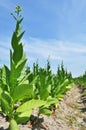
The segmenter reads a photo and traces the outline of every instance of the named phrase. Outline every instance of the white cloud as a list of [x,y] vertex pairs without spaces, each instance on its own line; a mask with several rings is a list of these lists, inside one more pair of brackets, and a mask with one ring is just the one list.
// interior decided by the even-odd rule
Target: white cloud
[[32,38],[31,37],[28,41],[28,44],[26,41],[25,48],[26,52],[33,53],[37,55],[39,55],[45,58],[47,58],[49,56],[54,60],[61,59],[61,60],[66,58],[68,55],[68,57],[73,55],[71,54],[76,54],[78,56],[80,54],[86,53],[86,45],[85,45],[78,43],[72,43],[63,41],[53,40],[49,39],[51,40],[45,40],[47,41],[38,39]]
[[[34,38],[30,38],[27,43],[27,41],[24,42],[26,43],[25,46],[25,50],[27,54],[28,57],[32,56],[31,57],[33,58],[34,57],[33,61],[35,62],[38,59],[40,59],[41,62],[43,59],[48,59],[48,56],[50,56],[50,60],[53,64],[56,67],[57,67],[59,62],[60,63],[61,63],[62,59],[65,65],[68,69],[68,70],[72,72],[74,76],[76,76],[82,74],[85,69],[85,65],[82,64],[85,63],[86,59],[85,54],[86,56],[86,46],[85,44],[77,43],[73,43],[64,41],[52,40],[52,39],[44,41],[46,40],[43,40]],[[57,68],[56,68],[53,67],[54,73]]]
[[[74,76],[81,74],[85,71],[86,57],[86,46],[85,44],[75,43],[68,42],[64,41],[59,41],[54,39],[44,40],[39,39],[30,37],[27,41],[23,40],[24,46],[24,50],[25,50],[28,61],[27,62],[29,61],[30,65],[38,59],[39,61],[45,65],[46,64],[45,62],[50,56],[50,59],[54,73],[56,71],[58,64],[62,62],[62,59],[66,68],[67,67],[68,70],[72,72]],[[6,42],[5,38],[3,41],[0,41],[0,54],[1,52],[0,59],[0,65],[1,63],[9,65],[9,52],[10,46],[10,42],[9,38]]]

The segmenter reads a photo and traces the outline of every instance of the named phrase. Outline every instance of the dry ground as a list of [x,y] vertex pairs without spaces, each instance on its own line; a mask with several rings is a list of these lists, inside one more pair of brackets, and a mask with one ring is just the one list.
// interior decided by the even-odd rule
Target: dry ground
[[[44,125],[44,130],[86,130],[86,97],[84,96],[83,95],[83,91],[86,91],[83,87],[78,84],[77,85],[73,85],[75,86],[69,91],[68,91],[64,97],[64,99],[60,102],[59,103],[59,107],[56,111],[55,114],[49,117],[42,115],[41,114],[40,118],[42,122],[43,127]],[[9,124],[6,120],[1,114],[0,116],[0,130],[7,130],[7,129],[9,125]],[[29,128],[28,129],[28,125],[29,121],[28,123],[24,125],[20,125],[20,130],[43,130],[43,128],[40,128],[39,125],[35,126],[33,129]]]

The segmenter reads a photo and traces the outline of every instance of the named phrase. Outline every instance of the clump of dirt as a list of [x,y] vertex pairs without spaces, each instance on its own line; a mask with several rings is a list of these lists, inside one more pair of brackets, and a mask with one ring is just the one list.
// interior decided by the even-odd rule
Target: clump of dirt
[[[73,86],[65,95],[62,101],[59,102],[59,107],[56,109],[54,114],[48,117],[44,115],[40,115],[39,122],[38,124],[34,125],[34,127],[33,128],[29,128],[32,126],[30,126],[30,122],[26,123],[28,124],[19,125],[20,129],[21,130],[86,130],[86,96],[83,95],[83,92],[86,91],[86,89],[82,89],[84,88],[78,84],[77,84]],[[6,120],[1,114],[0,116],[0,130],[7,130],[7,127],[8,129],[9,124]],[[33,116],[34,120],[36,117],[37,116]]]

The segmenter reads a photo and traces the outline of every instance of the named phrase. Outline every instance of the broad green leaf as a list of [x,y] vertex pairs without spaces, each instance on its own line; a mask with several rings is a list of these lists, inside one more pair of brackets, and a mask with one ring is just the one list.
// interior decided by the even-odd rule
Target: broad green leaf
[[12,37],[11,42],[12,47],[14,50],[15,51],[17,49],[18,45],[18,41],[17,37],[16,32],[14,32]]
[[19,130],[19,128],[17,124],[16,120],[12,119],[11,118],[9,126],[9,130]]
[[45,101],[41,100],[37,100],[33,99],[31,100],[24,103],[24,104],[17,108],[16,112],[24,112],[25,111],[34,109],[44,105],[45,103]]
[[7,66],[3,65],[5,66],[2,68],[2,81],[4,85],[9,85],[10,72]]
[[74,87],[74,83],[71,83],[65,87],[68,89],[72,88],[73,85]]
[[[26,58],[26,54],[24,52],[23,55],[20,61],[19,60],[16,66],[16,68],[20,67],[21,64],[23,64],[23,62],[27,60]],[[23,67],[24,67],[24,66],[23,65]]]
[[[48,88],[41,88],[39,93],[41,101],[42,100],[46,100],[46,99],[49,95],[49,93],[47,89]],[[41,87],[41,86],[40,85],[40,87]]]
[[28,121],[32,113],[32,110],[27,110],[25,111],[20,113],[16,113],[15,118],[18,124],[25,123]]
[[67,91],[66,86],[67,86],[69,82],[67,78],[62,84],[59,84],[55,90],[56,92],[57,97],[59,95],[57,94],[62,94],[66,92]]
[[[26,76],[25,71],[22,71],[21,75],[20,76],[17,80],[18,82],[18,86],[24,84],[25,83],[25,84],[29,84],[28,76],[31,74],[27,74]],[[28,82],[26,83],[24,82]]]
[[62,86],[67,86],[69,82],[67,78],[61,85]]
[[43,114],[49,116],[52,114],[52,111],[48,110],[50,109],[44,108],[39,110],[39,114]]
[[20,41],[23,36],[25,32],[24,30],[18,37],[18,43]]
[[13,53],[13,60],[15,63],[16,65],[18,62],[19,61],[22,59],[23,53],[23,48],[22,44],[18,44],[18,45],[14,52]]
[[8,92],[3,92],[1,95],[1,108],[3,112],[7,115],[10,115],[13,109],[13,106],[12,99]]
[[14,102],[22,100],[26,97],[29,97],[27,98],[31,97],[31,94],[33,90],[33,87],[31,86],[29,86],[29,83],[28,85],[26,80],[26,84],[22,84],[18,86],[15,87],[12,93],[12,95],[11,95],[14,101]]
[[18,101],[22,100],[26,98],[32,98],[34,91],[33,85],[34,85],[38,77],[36,76],[33,81],[29,83],[28,79],[27,81],[27,75],[22,81],[18,83],[19,85],[15,87],[14,88],[11,94],[12,98],[13,96],[14,101]]
[[27,60],[28,59],[21,59],[20,63],[19,61],[18,64],[16,67],[16,73],[19,72],[19,74],[17,74],[18,76],[19,77],[24,67]]
[[44,106],[42,107],[46,107],[46,108],[53,104],[56,104],[57,103],[57,99],[56,98],[48,97],[46,100],[46,102]]
[[16,67],[14,63],[13,65],[13,61],[12,63],[10,77],[10,81],[11,85],[10,86],[14,85],[12,86],[15,86],[17,83],[17,81],[21,74],[23,69],[26,62],[26,59],[22,58],[24,59],[22,59],[19,61],[17,66]]

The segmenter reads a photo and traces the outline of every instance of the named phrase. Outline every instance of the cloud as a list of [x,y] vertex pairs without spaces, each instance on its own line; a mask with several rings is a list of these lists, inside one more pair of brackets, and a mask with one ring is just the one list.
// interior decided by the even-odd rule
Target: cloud
[[[28,65],[32,65],[34,61],[35,63],[38,58],[39,63],[41,66],[45,65],[48,58],[49,56],[50,58],[50,60],[53,71],[54,72],[55,72],[59,63],[60,65],[62,61],[63,61],[66,68],[73,73],[74,77],[75,76],[82,74],[83,71],[85,71],[86,57],[86,45],[84,44],[78,43],[74,43],[66,41],[59,41],[55,39],[42,40],[42,39],[30,37],[28,40],[22,40],[24,44],[24,50],[26,53],[26,54],[28,61],[27,60]],[[9,65],[9,55],[10,43],[8,38],[7,42],[4,38],[4,40],[0,41],[0,53],[3,55],[0,55],[0,64],[5,64]]]
[[72,54],[76,54],[79,55],[84,53],[85,55],[86,51],[86,45],[78,43],[73,43],[64,41],[52,40],[53,39],[48,40],[44,40],[33,38],[29,38],[28,43],[26,40],[25,48],[26,52],[33,53],[37,55],[39,55],[44,58],[47,58],[49,56],[54,60],[61,59],[61,60],[66,58],[68,55],[68,57],[72,55]]
[[32,54],[32,53],[37,56],[37,55],[43,58],[47,59],[48,57],[49,55],[50,57],[50,58],[54,60],[61,59],[61,57],[59,57],[56,53],[57,49],[53,47],[53,44],[49,42],[51,41],[46,41],[38,39],[32,38],[30,38],[28,42],[29,43],[25,42],[28,44],[25,44],[25,49],[27,53],[28,53],[28,52]]
[[48,57],[49,56],[50,56],[50,60],[53,65],[52,67],[54,72],[56,71],[58,64],[59,64],[63,61],[65,65],[68,69],[68,70],[72,72],[74,76],[76,76],[82,74],[82,72],[86,69],[84,64],[82,63],[86,63],[85,58],[86,60],[86,45],[84,44],[78,43],[74,43],[66,41],[59,41],[54,39],[44,40],[39,39],[30,37],[28,40],[28,43],[27,41],[23,41],[26,43],[24,47],[28,57],[28,60],[30,57],[30,62],[31,60],[30,56],[31,58],[32,56],[32,61],[34,61],[35,62],[38,58],[40,62],[46,59],[47,61]]

